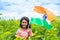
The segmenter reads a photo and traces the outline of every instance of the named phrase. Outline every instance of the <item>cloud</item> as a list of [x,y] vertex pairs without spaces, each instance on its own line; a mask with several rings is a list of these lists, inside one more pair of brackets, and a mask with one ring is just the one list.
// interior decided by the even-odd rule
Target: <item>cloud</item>
[[9,18],[16,19],[20,19],[20,14],[19,14],[16,12],[10,12],[10,13],[6,11],[2,12],[4,14],[0,16],[5,19],[11,19]]
[[[32,11],[34,7],[34,6],[38,5],[36,6],[44,6],[42,7],[46,8],[51,11],[58,16],[60,16],[59,12],[60,13],[59,9],[60,11],[60,6],[59,8],[60,4],[60,0],[0,0],[0,12],[2,12],[4,16],[9,17],[12,16],[10,17],[15,17],[20,16],[18,18],[22,17],[24,15],[29,16],[27,15],[31,16],[32,12]],[[9,16],[8,15],[9,13]],[[32,16],[33,16],[33,15],[32,14]]]

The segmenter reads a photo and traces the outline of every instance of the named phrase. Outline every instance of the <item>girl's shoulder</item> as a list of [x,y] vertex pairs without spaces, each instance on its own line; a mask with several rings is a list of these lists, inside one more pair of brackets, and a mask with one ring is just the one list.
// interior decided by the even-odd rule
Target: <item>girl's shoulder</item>
[[22,29],[20,28],[16,30],[20,31]]

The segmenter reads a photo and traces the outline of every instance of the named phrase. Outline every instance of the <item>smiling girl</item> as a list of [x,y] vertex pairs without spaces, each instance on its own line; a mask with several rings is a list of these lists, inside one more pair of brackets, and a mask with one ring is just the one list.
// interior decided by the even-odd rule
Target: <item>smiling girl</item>
[[29,23],[29,18],[27,17],[22,17],[20,21],[20,27],[22,27],[18,29],[15,36],[18,37],[22,38],[26,38],[26,40],[28,40],[29,35],[31,38],[33,35],[31,28],[31,25]]

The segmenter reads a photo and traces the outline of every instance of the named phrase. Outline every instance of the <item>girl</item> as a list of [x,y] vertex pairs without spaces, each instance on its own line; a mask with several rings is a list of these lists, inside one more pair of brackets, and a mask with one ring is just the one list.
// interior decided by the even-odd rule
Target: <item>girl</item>
[[32,37],[33,35],[31,28],[30,30],[31,26],[29,23],[29,18],[25,17],[22,17],[20,21],[20,26],[22,27],[18,29],[15,36],[18,37],[22,38],[26,38],[26,40],[28,40],[28,36]]

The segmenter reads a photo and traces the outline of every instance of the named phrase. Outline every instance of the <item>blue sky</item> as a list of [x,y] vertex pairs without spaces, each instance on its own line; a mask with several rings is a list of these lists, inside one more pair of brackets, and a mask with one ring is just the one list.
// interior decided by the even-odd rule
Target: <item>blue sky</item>
[[2,17],[7,18],[14,18],[14,17],[18,19],[22,17],[23,16],[27,16],[31,17],[31,14],[33,17],[33,15],[32,11],[34,6],[43,6],[43,7],[48,9],[53,12],[56,16],[60,16],[60,0],[0,0],[0,13],[4,14],[2,16]]

